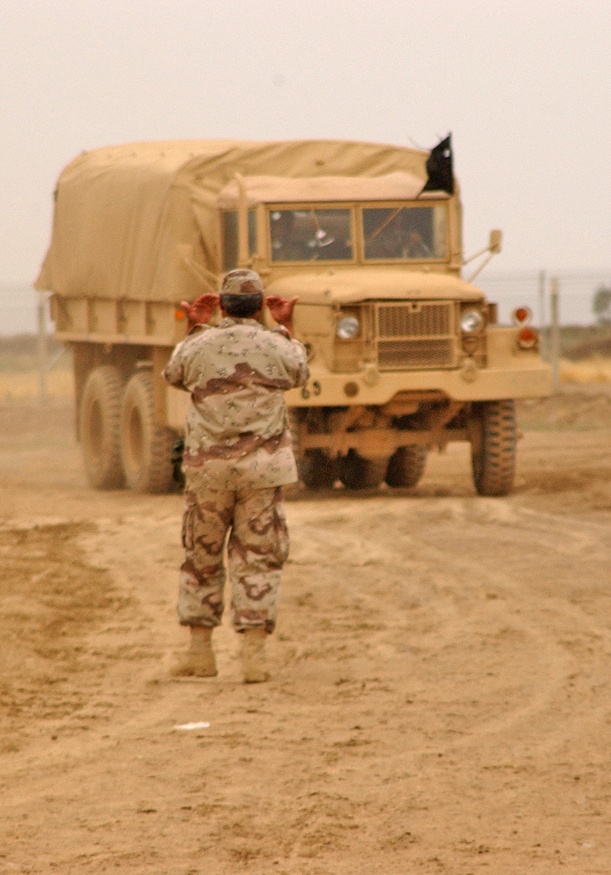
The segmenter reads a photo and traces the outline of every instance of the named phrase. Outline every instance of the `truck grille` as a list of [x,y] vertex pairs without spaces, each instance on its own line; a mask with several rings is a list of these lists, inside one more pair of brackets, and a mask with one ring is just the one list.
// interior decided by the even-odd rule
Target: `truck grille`
[[378,367],[382,370],[433,368],[448,368],[457,365],[457,354],[456,335],[454,327],[454,302],[413,302],[409,304],[384,303],[375,305],[376,334],[378,353]]

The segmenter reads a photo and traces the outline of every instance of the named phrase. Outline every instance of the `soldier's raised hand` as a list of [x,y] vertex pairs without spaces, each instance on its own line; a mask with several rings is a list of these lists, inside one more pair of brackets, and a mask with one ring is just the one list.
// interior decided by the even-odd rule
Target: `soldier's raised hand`
[[219,294],[207,293],[199,297],[191,304],[185,301],[181,302],[180,306],[187,316],[189,329],[199,324],[206,324],[219,305],[220,299]]
[[292,324],[293,312],[295,305],[298,301],[298,297],[287,299],[280,296],[270,295],[265,298],[266,303],[274,320],[279,324],[288,328]]

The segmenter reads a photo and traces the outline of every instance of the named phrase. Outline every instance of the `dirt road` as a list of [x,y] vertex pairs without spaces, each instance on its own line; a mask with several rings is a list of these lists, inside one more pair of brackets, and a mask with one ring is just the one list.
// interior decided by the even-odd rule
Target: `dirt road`
[[479,498],[472,489],[465,446],[431,456],[421,485],[411,493],[371,492],[354,499],[341,492],[302,496],[288,503],[293,549],[285,571],[279,630],[269,643],[274,678],[266,685],[241,684],[234,634],[226,625],[216,634],[220,674],[213,680],[171,680],[168,666],[186,639],[174,616],[182,496],[139,497],[126,492],[95,493],[85,485],[67,402],[53,402],[44,412],[17,402],[0,408],[1,707],[0,798],[0,873],[150,873],[154,875],[270,875],[387,875],[393,873],[528,875],[607,875],[611,870],[611,779],[609,765],[611,719],[611,394],[608,386],[565,392],[559,399],[523,405],[517,491],[504,500]]

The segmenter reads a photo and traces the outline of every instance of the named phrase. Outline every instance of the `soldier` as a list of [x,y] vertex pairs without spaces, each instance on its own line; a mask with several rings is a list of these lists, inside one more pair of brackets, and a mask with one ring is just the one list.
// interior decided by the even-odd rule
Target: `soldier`
[[[281,570],[288,553],[288,533],[282,501],[282,486],[298,480],[283,392],[306,383],[309,375],[304,346],[293,337],[293,311],[297,298],[264,297],[262,280],[254,271],[239,269],[230,271],[223,279],[220,295],[204,294],[191,305],[182,302],[190,324],[187,338],[176,347],[162,375],[172,385],[190,392],[192,401],[186,422],[183,464],[186,480],[182,540],[186,555],[180,571],[178,610],[180,624],[190,627],[190,647],[177,671],[186,675],[214,676],[217,672],[211,638],[213,629],[220,624],[224,607],[225,570],[222,556],[227,535],[228,574],[232,585],[232,626],[243,635],[241,652],[245,683],[267,680],[264,642],[275,626]],[[270,330],[261,323],[264,304],[278,325]],[[216,326],[206,324],[220,302],[222,319]]]

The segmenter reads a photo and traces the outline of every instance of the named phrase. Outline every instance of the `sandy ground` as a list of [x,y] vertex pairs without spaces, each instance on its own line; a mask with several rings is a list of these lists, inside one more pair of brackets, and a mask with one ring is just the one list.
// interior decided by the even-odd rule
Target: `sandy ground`
[[[0,404],[0,619],[2,631],[0,689],[0,873],[83,873],[355,875],[430,873],[516,875],[611,873],[610,683],[611,475],[611,390],[608,386],[565,387],[560,397],[521,405],[522,438],[516,491],[506,499],[477,498],[471,485],[467,448],[457,445],[430,457],[424,479],[413,492],[303,494],[288,503],[293,548],[285,571],[279,629],[269,642],[273,677],[267,685],[241,684],[235,633],[225,625],[215,634],[220,673],[212,680],[171,680],[169,664],[187,638],[174,619],[182,496],[139,497],[123,491],[95,492],[87,487],[72,431],[70,402],[54,400],[43,409],[18,401]],[[210,724],[193,730],[176,728],[195,721]]]

